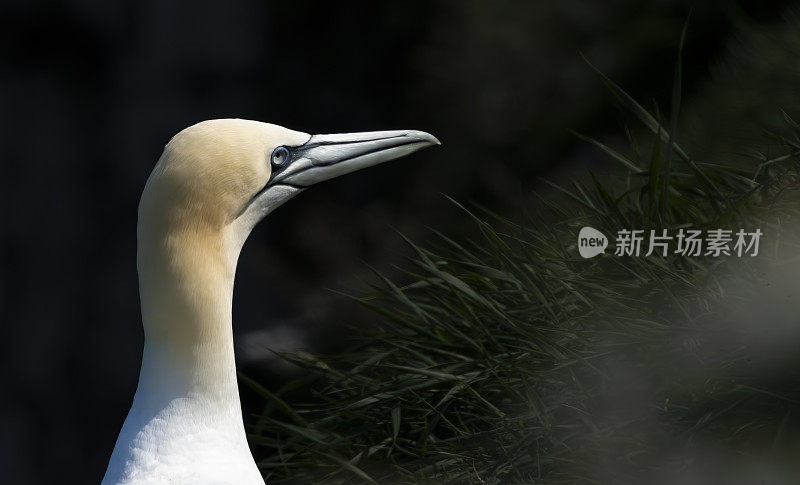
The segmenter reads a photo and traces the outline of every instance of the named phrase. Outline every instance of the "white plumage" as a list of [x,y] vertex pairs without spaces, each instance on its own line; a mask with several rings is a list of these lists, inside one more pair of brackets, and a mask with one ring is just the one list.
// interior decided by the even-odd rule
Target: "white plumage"
[[237,386],[231,322],[231,311],[235,270],[241,247],[254,225],[282,203],[315,183],[399,157],[439,142],[432,135],[416,131],[392,131],[313,136],[274,125],[246,120],[230,119],[201,122],[178,133],[166,146],[143,191],[139,209],[137,260],[145,341],[138,387],[110,460],[102,485],[123,484],[216,484],[247,485],[264,483],[247,445]]

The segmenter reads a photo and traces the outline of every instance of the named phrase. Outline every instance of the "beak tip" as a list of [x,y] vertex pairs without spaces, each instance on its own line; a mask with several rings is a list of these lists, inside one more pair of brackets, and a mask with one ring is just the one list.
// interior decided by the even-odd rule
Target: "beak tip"
[[416,138],[423,142],[425,142],[431,145],[441,145],[441,141],[434,136],[426,132],[422,131],[413,131],[408,134],[412,137]]

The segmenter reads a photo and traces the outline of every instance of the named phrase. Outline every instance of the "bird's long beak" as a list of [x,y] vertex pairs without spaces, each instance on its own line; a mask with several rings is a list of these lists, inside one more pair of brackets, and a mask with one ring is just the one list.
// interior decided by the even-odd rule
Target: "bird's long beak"
[[316,135],[310,137],[304,144],[295,146],[277,146],[270,156],[271,176],[264,188],[257,193],[235,218],[251,228],[264,217],[286,201],[314,184],[368,167],[405,156],[426,147],[440,144],[439,140],[427,132],[408,130]]
[[438,139],[426,132],[409,130],[398,130],[340,134],[313,135],[305,144],[294,147],[278,147],[272,156],[272,175],[267,186],[281,185],[302,188],[368,167],[399,158],[426,147],[440,144]]

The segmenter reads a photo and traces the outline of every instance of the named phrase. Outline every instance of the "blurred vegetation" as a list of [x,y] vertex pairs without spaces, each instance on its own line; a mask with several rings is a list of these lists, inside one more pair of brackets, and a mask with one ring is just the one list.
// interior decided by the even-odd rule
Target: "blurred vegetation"
[[[601,73],[611,93],[643,130],[629,130],[630,148],[624,152],[579,134],[621,167],[618,175],[602,182],[594,173],[567,186],[550,184],[559,197],[544,196],[522,220],[511,220],[481,207],[461,210],[477,228],[476,237],[451,237],[433,230],[440,242],[422,245],[406,240],[415,255],[399,267],[407,281],[401,284],[382,276],[373,296],[355,298],[376,313],[374,328],[359,328],[350,351],[330,358],[300,352],[283,356],[307,373],[273,393],[244,375],[242,380],[263,397],[265,408],[250,431],[250,442],[263,458],[258,462],[269,483],[549,483],[738,482],[790,483],[800,477],[800,470],[792,459],[800,449],[800,384],[796,305],[797,272],[800,128],[791,115],[800,113],[800,105],[786,96],[781,127],[768,122],[754,144],[737,138],[722,146],[727,131],[711,138],[718,124],[693,134],[699,146],[706,135],[717,156],[701,160],[676,141],[681,93],[680,59],[668,118],[645,108]],[[579,228],[592,225],[608,235],[624,229],[739,229],[764,231],[759,257],[685,257],[671,253],[665,257],[617,257],[610,253],[588,261],[578,257],[575,242]],[[747,94],[731,84],[716,92],[723,100]],[[311,387],[314,398],[299,402],[291,398],[295,389]],[[730,158],[718,146],[751,147]]]
[[777,148],[770,135],[785,126],[785,118],[782,112],[796,112],[800,104],[800,38],[797,32],[800,25],[800,10],[796,8],[783,10],[783,22],[771,24],[741,24],[724,49],[726,54],[712,67],[710,79],[699,89],[691,104],[681,117],[685,138],[697,158],[722,157],[730,161],[747,163],[754,158],[767,159]]

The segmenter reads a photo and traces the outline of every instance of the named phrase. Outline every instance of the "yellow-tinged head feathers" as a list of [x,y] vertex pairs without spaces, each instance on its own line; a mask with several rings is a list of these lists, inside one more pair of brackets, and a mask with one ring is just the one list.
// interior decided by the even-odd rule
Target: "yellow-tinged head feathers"
[[219,228],[231,222],[267,183],[271,174],[270,154],[279,145],[301,145],[310,139],[309,134],[294,131],[275,125],[255,121],[236,119],[220,119],[206,121],[190,126],[174,136],[166,146],[146,185],[140,204],[140,217],[152,218],[173,224],[206,225]]
[[241,243],[254,224],[279,205],[313,184],[406,155],[425,147],[440,143],[429,133],[411,130],[385,131],[323,135],[311,135],[266,123],[236,119],[203,121],[178,133],[167,145],[145,187],[139,207],[140,237],[147,234],[162,234],[166,231],[218,231],[234,222]]

